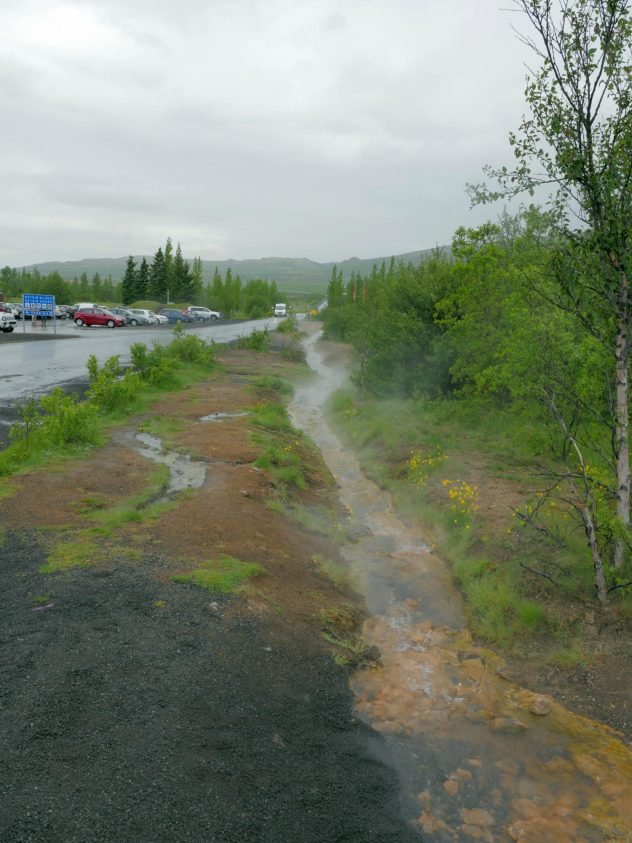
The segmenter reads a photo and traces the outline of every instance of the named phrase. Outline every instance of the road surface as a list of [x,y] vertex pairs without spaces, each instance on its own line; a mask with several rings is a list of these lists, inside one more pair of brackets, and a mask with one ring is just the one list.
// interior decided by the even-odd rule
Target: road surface
[[[77,339],[53,339],[42,341],[0,343],[0,404],[21,402],[34,395],[39,395],[62,383],[87,376],[86,364],[89,356],[95,354],[100,364],[113,355],[119,355],[122,365],[130,362],[130,346],[135,342],[167,344],[173,339],[173,331],[158,327],[137,329],[77,328],[73,325],[63,325],[58,328],[60,334],[75,334]],[[281,320],[271,318],[228,324],[211,324],[194,328],[195,334],[204,339],[224,343],[248,334],[255,329],[261,330],[266,326],[272,330]]]

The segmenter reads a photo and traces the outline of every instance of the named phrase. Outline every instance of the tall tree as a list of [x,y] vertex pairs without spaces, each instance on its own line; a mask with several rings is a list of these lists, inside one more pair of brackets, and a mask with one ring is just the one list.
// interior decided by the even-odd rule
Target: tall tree
[[192,293],[191,297],[194,302],[198,304],[202,304],[203,282],[203,267],[201,257],[194,258],[191,273],[191,287]]
[[127,260],[125,273],[122,279],[121,288],[122,301],[123,305],[128,305],[136,300],[136,294],[137,274],[135,261],[131,255],[130,255]]
[[172,240],[168,236],[165,246],[164,258],[165,293],[168,293],[170,300],[174,302],[177,298],[176,283],[174,277],[174,261]]
[[192,282],[189,265],[183,258],[180,243],[178,243],[176,250],[171,274],[172,280],[172,299],[176,301],[184,301],[191,302],[193,293]]
[[166,297],[167,286],[166,281],[164,255],[161,247],[159,247],[153,258],[149,274],[148,295],[153,300],[164,301]]
[[149,283],[149,266],[145,257],[143,256],[137,272],[136,280],[135,299],[139,301],[147,298]]
[[[515,7],[525,15],[531,34],[521,38],[532,49],[541,66],[528,74],[525,93],[529,114],[524,117],[518,132],[509,136],[517,163],[514,168],[486,169],[501,189],[471,188],[475,202],[532,191],[543,184],[554,190],[553,202],[562,244],[552,268],[557,291],[550,303],[570,313],[608,350],[616,383],[611,411],[612,464],[616,478],[616,521],[613,525],[612,563],[620,569],[630,545],[630,475],[628,430],[629,408],[629,372],[631,303],[629,283],[632,237],[632,27],[628,0],[514,0]],[[600,599],[605,602],[605,582],[597,583]],[[586,527],[587,538],[591,541],[591,527]]]

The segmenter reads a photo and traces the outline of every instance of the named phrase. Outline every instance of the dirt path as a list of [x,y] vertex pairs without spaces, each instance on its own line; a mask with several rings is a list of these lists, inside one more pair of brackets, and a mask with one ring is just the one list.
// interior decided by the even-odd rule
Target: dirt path
[[[198,387],[163,399],[154,409],[172,447],[184,448],[207,467],[204,485],[171,508],[127,520],[119,513],[151,485],[155,467],[124,444],[112,444],[54,472],[32,473],[2,485],[16,492],[0,503],[2,591],[0,619],[0,839],[9,843],[28,841],[313,841],[405,841],[418,839],[402,820],[395,774],[378,759],[385,749],[381,738],[354,718],[347,671],[333,661],[334,648],[322,638],[324,616],[352,625],[361,617],[354,595],[320,571],[315,560],[339,561],[334,540],[298,525],[267,502],[275,496],[268,474],[251,465],[258,449],[252,444],[248,416],[202,423],[204,415],[241,412],[272,395],[250,385],[255,375],[288,366],[276,356],[233,352],[225,358],[223,370]],[[171,578],[222,554],[265,568],[241,595],[217,595]],[[302,453],[312,465],[307,488],[293,498],[303,513],[322,517],[337,507],[331,484],[314,454]],[[41,573],[41,567],[55,558],[63,568],[54,573]],[[132,433],[147,419],[138,417],[128,425]]]

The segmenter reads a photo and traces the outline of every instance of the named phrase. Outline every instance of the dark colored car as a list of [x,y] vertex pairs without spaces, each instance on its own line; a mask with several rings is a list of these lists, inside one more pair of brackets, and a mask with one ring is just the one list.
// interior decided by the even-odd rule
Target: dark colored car
[[81,308],[75,311],[74,323],[79,327],[104,326],[111,328],[122,327],[126,321],[119,316],[101,308],[96,307],[92,308]]
[[194,321],[185,313],[181,310],[177,309],[167,308],[160,311],[160,315],[167,317],[170,323],[180,323]]

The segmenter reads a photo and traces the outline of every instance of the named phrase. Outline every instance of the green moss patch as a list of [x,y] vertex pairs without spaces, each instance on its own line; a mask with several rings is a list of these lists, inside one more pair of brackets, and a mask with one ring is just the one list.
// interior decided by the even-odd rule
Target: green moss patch
[[217,559],[205,562],[202,567],[186,573],[176,574],[171,578],[178,583],[190,583],[211,592],[220,593],[231,593],[239,591],[247,580],[264,572],[264,567],[257,563],[247,563],[230,556],[223,555]]

